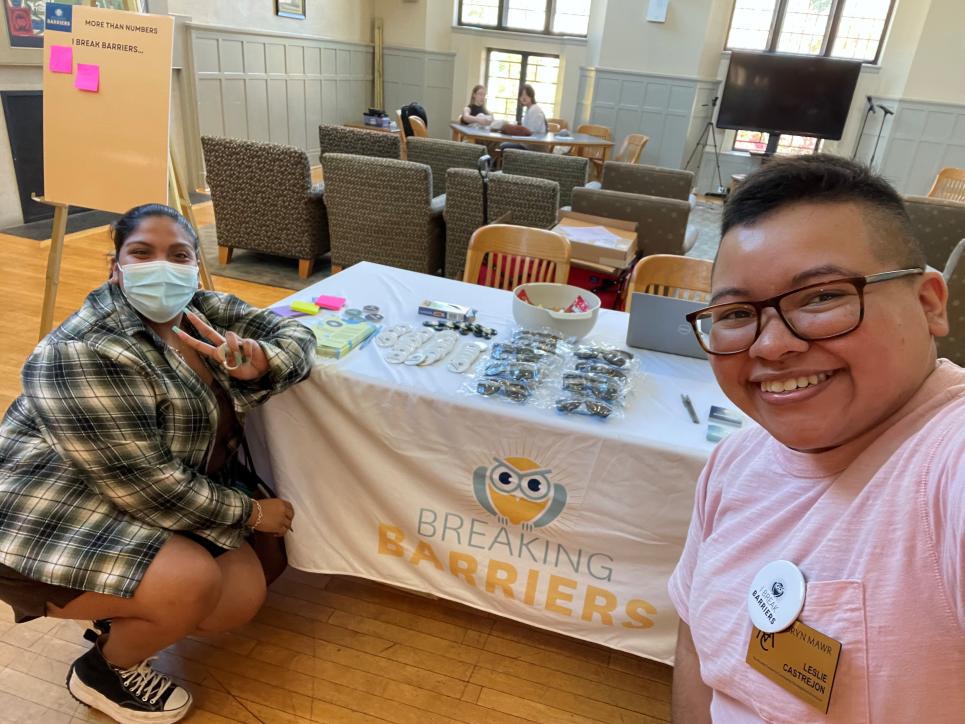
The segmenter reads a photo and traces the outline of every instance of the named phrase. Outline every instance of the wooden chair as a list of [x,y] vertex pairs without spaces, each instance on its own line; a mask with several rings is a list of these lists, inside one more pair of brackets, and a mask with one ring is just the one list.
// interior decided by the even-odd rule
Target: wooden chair
[[[568,240],[560,234],[549,230],[503,224],[493,224],[476,229],[470,240],[463,281],[469,283],[480,283],[486,286],[511,290],[523,282],[553,282],[562,284],[567,282],[570,269],[570,245]],[[480,277],[485,267],[485,277]]]
[[709,260],[666,254],[658,254],[644,257],[634,267],[625,304],[625,311],[629,313],[633,291],[704,302],[709,301],[711,288],[711,273],[713,265]]
[[559,130],[570,128],[567,120],[560,118],[547,118],[547,124],[555,124],[559,126]]
[[613,159],[614,161],[632,164],[638,163],[641,154],[649,140],[648,136],[641,134],[628,134],[624,140],[618,153]]
[[552,133],[556,133],[560,131],[562,127],[561,127],[559,123],[551,121],[547,121],[547,131]]
[[965,169],[953,168],[943,168],[939,173],[932,187],[928,193],[928,197],[936,198],[965,203]]
[[409,122],[413,132],[413,137],[425,138],[429,137],[427,127],[420,117],[416,116],[409,117]]
[[[591,178],[595,180],[599,179],[602,174],[603,164],[608,159],[610,150],[609,147],[592,147],[583,146],[577,147],[575,154],[589,159],[592,165],[591,174]],[[612,140],[612,132],[608,127],[595,124],[583,124],[577,128],[577,133],[585,134],[597,137],[608,141]]]

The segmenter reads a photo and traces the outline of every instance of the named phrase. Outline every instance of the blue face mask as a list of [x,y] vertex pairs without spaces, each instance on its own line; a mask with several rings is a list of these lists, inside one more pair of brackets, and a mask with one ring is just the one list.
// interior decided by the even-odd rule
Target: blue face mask
[[123,282],[123,293],[131,305],[146,318],[155,322],[162,323],[170,321],[183,311],[198,290],[198,267],[194,265],[172,263],[167,261],[154,261],[120,266]]

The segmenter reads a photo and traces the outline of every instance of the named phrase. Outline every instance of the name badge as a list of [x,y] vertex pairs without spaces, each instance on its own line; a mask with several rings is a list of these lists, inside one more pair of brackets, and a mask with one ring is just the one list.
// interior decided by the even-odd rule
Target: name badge
[[839,642],[796,620],[788,629],[774,633],[766,633],[753,626],[745,660],[751,667],[787,691],[808,704],[827,714],[836,671],[842,646]]

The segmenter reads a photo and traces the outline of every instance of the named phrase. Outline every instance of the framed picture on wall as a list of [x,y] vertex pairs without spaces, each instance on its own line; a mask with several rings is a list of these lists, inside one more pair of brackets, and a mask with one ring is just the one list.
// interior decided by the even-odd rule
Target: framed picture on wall
[[[14,48],[42,48],[45,22],[46,0],[3,0],[9,41],[10,46]],[[138,8],[134,0],[96,0],[93,4],[86,0],[57,0],[63,4],[75,5],[80,4],[92,4],[96,7],[137,12]],[[299,3],[281,3],[286,5]]]
[[275,0],[275,11],[276,15],[288,18],[305,19],[305,0]]

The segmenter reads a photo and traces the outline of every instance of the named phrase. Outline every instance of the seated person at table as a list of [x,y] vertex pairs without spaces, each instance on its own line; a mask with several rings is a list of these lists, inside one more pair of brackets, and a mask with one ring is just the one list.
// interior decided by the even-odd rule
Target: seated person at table
[[[524,84],[518,100],[523,107],[522,125],[531,131],[532,135],[542,135],[547,133],[547,124],[544,112],[536,102],[534,88],[529,84]],[[539,146],[513,142],[508,142],[500,145],[501,150],[511,149],[532,150],[538,151],[543,150]]]
[[459,120],[462,124],[471,125],[487,126],[493,122],[493,117],[488,111],[485,106],[486,98],[486,88],[482,85],[475,85],[472,91],[469,104],[464,108]]
[[147,658],[189,634],[226,631],[250,621],[265,600],[268,571],[254,551],[271,540],[283,566],[278,538],[291,529],[292,504],[280,499],[253,500],[251,492],[233,486],[243,419],[252,408],[307,376],[316,344],[309,329],[226,294],[198,290],[198,239],[189,223],[174,209],[154,204],[134,208],[114,224],[115,258],[109,280],[90,294],[80,309],[40,342],[22,368],[23,393],[13,402],[0,425],[0,599],[12,606],[18,623],[42,616],[95,621],[101,633],[93,647],[72,663],[66,682],[72,696],[122,722],[174,722],[184,717],[191,703],[191,694],[151,667]]
[[[693,317],[720,387],[736,405],[761,425],[730,436],[714,450],[698,482],[693,515],[684,551],[668,587],[681,619],[673,684],[673,722],[961,722],[965,690],[959,686],[965,667],[965,369],[937,357],[935,337],[947,334],[947,287],[940,273],[928,269],[899,194],[865,167],[838,157],[818,155],[772,162],[748,178],[725,204],[722,223],[723,236],[713,269],[711,307]],[[796,621],[842,644],[836,666],[802,641],[805,653],[789,661],[782,657],[795,633],[774,633]],[[828,713],[795,696],[745,662],[749,651],[755,656],[773,653],[769,666],[793,689],[830,693]],[[753,632],[749,604],[761,609],[755,585],[780,606],[772,622],[758,618],[760,636]],[[754,581],[761,568],[777,560],[784,573]]]
[[535,92],[534,88],[529,84],[524,84],[518,100],[524,109],[522,120],[522,125],[529,129],[535,135],[547,134],[547,123],[545,115],[540,106],[536,103]]

